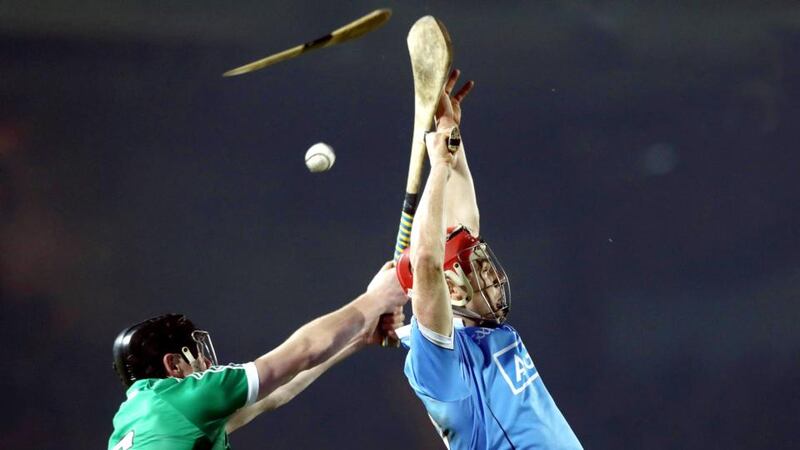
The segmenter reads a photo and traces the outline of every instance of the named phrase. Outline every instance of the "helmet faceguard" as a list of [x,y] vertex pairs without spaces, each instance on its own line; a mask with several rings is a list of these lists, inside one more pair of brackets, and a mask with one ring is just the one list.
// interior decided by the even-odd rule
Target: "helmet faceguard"
[[[473,287],[474,292],[480,294],[480,300],[473,295],[472,301],[483,301],[488,308],[489,312],[480,317],[480,320],[502,324],[505,320],[510,307],[510,287],[507,275],[487,243],[481,240],[478,244],[463,250],[459,254],[459,261],[469,261],[470,269],[466,275],[468,280]],[[467,312],[475,314],[473,311]]]
[[194,330],[191,334],[192,339],[196,345],[196,358],[186,345],[181,348],[181,353],[186,361],[190,364],[195,372],[201,372],[206,369],[218,365],[216,354],[211,340],[210,335],[207,331],[199,330]]
[[[472,235],[465,226],[448,229],[443,268],[446,279],[461,292],[458,296],[451,295],[451,303],[454,313],[477,321],[481,324],[491,324],[498,325],[504,322],[509,311],[510,289],[508,278],[498,260],[485,241]],[[405,249],[396,266],[396,272],[401,285],[407,293],[413,286],[413,273],[410,260],[409,249]],[[473,301],[484,302],[489,312],[481,315],[466,306]]]

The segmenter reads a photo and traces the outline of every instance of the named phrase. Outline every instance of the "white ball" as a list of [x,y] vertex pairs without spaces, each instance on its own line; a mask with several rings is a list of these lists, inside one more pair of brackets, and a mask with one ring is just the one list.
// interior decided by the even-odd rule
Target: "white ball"
[[305,155],[305,164],[311,172],[321,172],[329,170],[333,165],[335,161],[335,154],[332,148],[327,144],[321,142],[313,145],[308,149]]

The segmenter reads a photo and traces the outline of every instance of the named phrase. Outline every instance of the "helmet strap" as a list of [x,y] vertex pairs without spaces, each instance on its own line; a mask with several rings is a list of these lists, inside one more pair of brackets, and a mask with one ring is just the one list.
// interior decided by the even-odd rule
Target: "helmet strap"
[[452,308],[454,315],[459,316],[465,319],[474,320],[477,324],[479,326],[491,328],[494,328],[502,324],[493,315],[493,317],[482,316],[464,307],[453,306]]
[[463,307],[471,301],[474,295],[474,291],[471,283],[460,264],[457,263],[453,265],[453,270],[445,270],[444,274],[447,280],[459,287],[465,290],[465,298],[461,300],[456,300],[451,297],[451,304],[455,307]]
[[181,350],[184,357],[191,366],[195,372],[201,372],[203,369],[200,360],[196,359],[192,354],[188,347],[184,346]]
[[451,306],[454,314],[462,317],[480,322],[484,321],[484,318],[478,314],[464,307],[460,306]]

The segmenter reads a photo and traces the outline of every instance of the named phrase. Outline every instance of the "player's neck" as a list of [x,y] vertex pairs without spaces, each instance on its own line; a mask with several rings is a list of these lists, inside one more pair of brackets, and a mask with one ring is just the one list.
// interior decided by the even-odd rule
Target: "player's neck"
[[464,327],[477,327],[492,328],[496,328],[501,325],[497,323],[490,320],[481,320],[472,318],[454,312],[454,322],[461,322]]
[[463,327],[473,327],[480,326],[485,327],[490,326],[484,321],[475,319],[456,314],[454,316],[454,322],[461,322]]

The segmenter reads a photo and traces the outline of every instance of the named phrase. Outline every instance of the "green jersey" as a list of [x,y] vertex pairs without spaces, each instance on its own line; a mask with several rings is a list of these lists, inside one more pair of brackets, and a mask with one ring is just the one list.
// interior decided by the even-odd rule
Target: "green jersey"
[[126,391],[127,399],[121,405],[113,420],[114,430],[109,440],[108,450],[222,450],[230,448],[225,428],[228,418],[238,409],[257,400],[259,381],[255,363],[251,364],[218,366],[183,378],[148,379],[138,380]]

